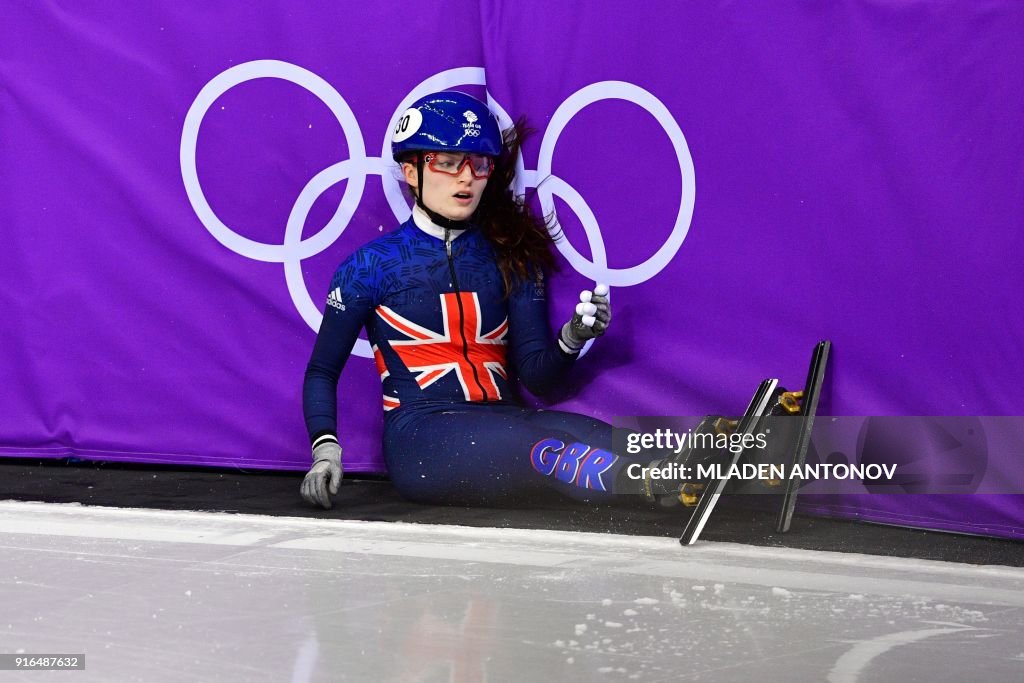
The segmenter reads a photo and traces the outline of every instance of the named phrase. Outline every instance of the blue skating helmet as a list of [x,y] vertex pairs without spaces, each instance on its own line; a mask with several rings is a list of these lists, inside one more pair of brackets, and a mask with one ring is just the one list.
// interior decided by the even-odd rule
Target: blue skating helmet
[[452,151],[499,156],[502,149],[502,138],[498,122],[485,103],[472,96],[456,91],[444,91],[428,95],[418,100],[400,116],[392,137],[392,153],[395,160],[407,152],[420,151]]

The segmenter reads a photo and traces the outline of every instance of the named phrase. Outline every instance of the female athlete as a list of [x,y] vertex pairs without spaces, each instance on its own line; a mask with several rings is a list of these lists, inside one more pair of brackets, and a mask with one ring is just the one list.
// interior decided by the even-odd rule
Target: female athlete
[[324,316],[304,379],[303,402],[314,462],[302,485],[301,494],[309,503],[330,508],[344,473],[338,436],[336,391],[339,376],[362,328],[366,329],[382,381],[384,419],[383,452],[392,482],[404,498],[431,504],[496,504],[528,501],[550,488],[581,501],[606,501],[613,493],[641,493],[644,483],[626,474],[626,464],[651,460],[650,454],[625,457],[612,453],[612,426],[580,414],[524,408],[517,399],[515,379],[536,395],[564,385],[585,342],[605,334],[612,319],[607,286],[584,292],[569,320],[553,336],[548,323],[545,273],[555,265],[549,229],[511,189],[522,136],[520,125],[503,132],[485,103],[461,92],[443,91],[420,99],[403,114],[392,137],[392,151],[415,200],[412,217],[393,231],[359,248],[338,267],[330,286]]

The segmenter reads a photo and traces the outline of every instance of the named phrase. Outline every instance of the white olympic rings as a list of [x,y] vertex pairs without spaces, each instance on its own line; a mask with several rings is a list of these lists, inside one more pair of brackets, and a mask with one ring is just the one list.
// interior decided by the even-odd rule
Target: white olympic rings
[[[461,85],[486,86],[484,68],[466,67],[445,70],[421,82],[400,102],[388,124],[379,157],[367,157],[358,122],[344,98],[323,78],[300,66],[277,60],[258,60],[236,65],[217,75],[201,89],[185,117],[180,146],[181,173],[187,196],[198,218],[215,239],[230,250],[253,260],[282,263],[290,296],[303,319],[316,332],[322,321],[321,309],[311,298],[302,273],[302,261],[326,250],[339,238],[357,209],[368,174],[381,175],[384,194],[396,220],[404,221],[412,213],[398,180],[397,167],[390,157],[390,135],[401,113],[423,95]],[[555,245],[576,271],[591,280],[614,286],[631,286],[647,281],[659,273],[677,253],[690,229],[695,199],[694,167],[684,135],[669,111],[653,94],[633,84],[620,81],[603,81],[581,88],[558,107],[543,136],[536,171],[526,170],[521,154],[518,159],[514,191],[521,196],[528,187],[536,187],[544,213],[556,215],[554,197],[559,197],[573,210],[584,229],[592,257],[589,261],[565,238]],[[218,218],[204,195],[198,176],[196,158],[199,130],[208,110],[218,98],[236,85],[259,78],[276,78],[299,85],[324,102],[341,126],[352,158],[334,164],[316,174],[301,191],[289,215],[282,244],[269,244],[249,239],[230,229]],[[583,108],[605,99],[621,99],[640,106],[653,116],[669,137],[679,163],[681,179],[679,212],[669,238],[647,261],[628,268],[609,268],[604,241],[595,215],[577,190],[551,172],[555,144],[566,125]],[[348,181],[338,208],[325,226],[305,239],[301,233],[313,203],[329,188],[342,181]],[[502,130],[513,125],[508,113],[487,93],[488,106],[497,114]],[[372,359],[370,343],[360,338],[353,352]]]

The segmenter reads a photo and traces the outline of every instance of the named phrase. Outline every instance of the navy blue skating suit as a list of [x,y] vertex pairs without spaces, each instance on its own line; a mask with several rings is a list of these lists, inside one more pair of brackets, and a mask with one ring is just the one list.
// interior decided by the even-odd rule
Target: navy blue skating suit
[[331,284],[323,320],[305,376],[303,401],[306,425],[312,441],[337,437],[336,390],[339,376],[363,326],[367,331],[382,382],[384,421],[384,455],[392,481],[403,497],[423,502],[445,504],[506,502],[553,488],[577,499],[600,500],[612,494],[625,462],[611,452],[612,427],[604,422],[569,412],[530,410],[519,405],[514,394],[514,376],[536,395],[563,384],[577,356],[565,352],[553,338],[547,320],[545,283],[542,275],[518,284],[506,299],[492,246],[478,230],[451,231],[447,242],[443,231],[419,211],[396,230],[361,247],[338,267]]

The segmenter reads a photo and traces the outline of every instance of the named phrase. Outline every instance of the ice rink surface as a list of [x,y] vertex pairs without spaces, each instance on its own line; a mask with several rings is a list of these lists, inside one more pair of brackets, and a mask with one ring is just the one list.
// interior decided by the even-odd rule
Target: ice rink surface
[[388,681],[472,683],[478,681],[929,681],[1024,681],[1024,569],[704,542],[685,548],[672,539],[551,531],[495,529],[108,508],[0,501],[0,653],[85,653],[86,670],[57,672],[0,672],[0,681]]

